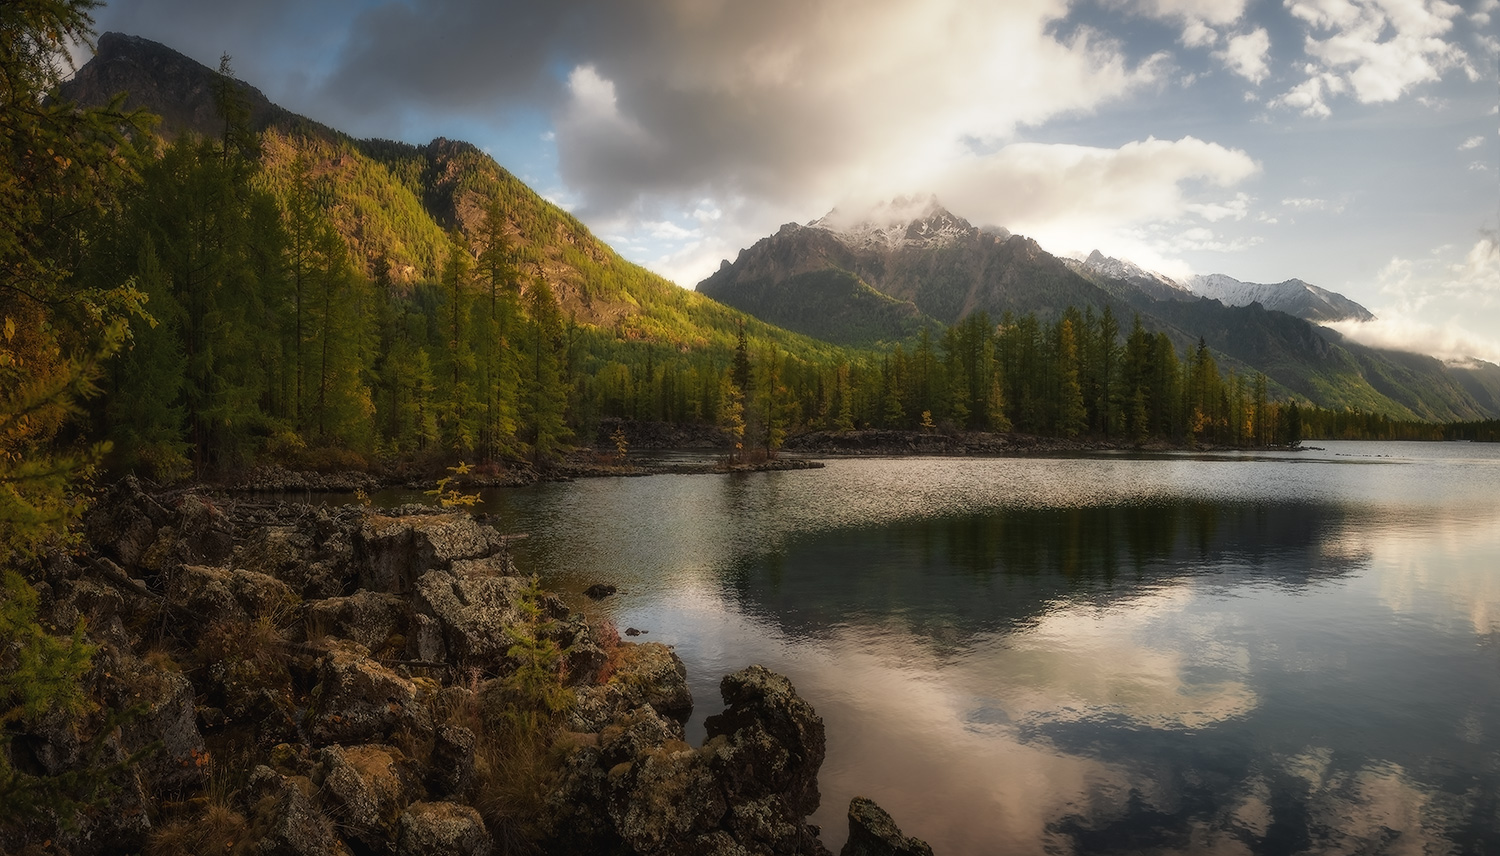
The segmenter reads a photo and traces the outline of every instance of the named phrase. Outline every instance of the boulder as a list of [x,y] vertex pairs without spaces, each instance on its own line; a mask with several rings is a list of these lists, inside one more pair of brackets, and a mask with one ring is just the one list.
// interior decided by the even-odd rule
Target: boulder
[[848,812],[849,836],[839,856],[932,856],[932,850],[928,844],[920,839],[904,836],[889,814],[868,798],[857,796],[851,800]]
[[402,649],[410,627],[410,609],[406,600],[398,595],[362,590],[346,597],[332,597],[306,603],[303,610],[304,627],[308,640],[334,636],[354,641],[374,651],[385,649],[400,641]]
[[416,765],[394,747],[386,745],[359,745],[347,747],[333,746],[323,749],[319,756],[319,773],[314,777],[326,815],[336,821],[342,836],[365,853],[391,853],[394,849],[398,819],[409,804],[422,795]]
[[252,850],[258,856],[348,856],[348,848],[334,835],[332,823],[317,808],[295,777],[283,777],[260,766],[252,777],[253,790],[264,793],[255,806],[256,826],[267,830]]
[[585,687],[577,691],[577,702],[570,714],[568,726],[572,731],[597,732],[612,720],[642,704],[648,704],[659,713],[679,723],[684,723],[691,714],[693,701],[687,683],[685,666],[669,646],[658,643],[622,644],[615,652],[612,663],[613,671],[603,684]]
[[166,523],[170,516],[169,512],[144,493],[135,476],[127,476],[111,488],[100,500],[87,518],[85,530],[89,543],[126,569],[137,566],[156,539],[158,530]]
[[757,664],[722,678],[720,690],[727,707],[723,712],[704,721],[709,747],[714,747],[715,762],[735,795],[752,801],[772,796],[784,800],[788,815],[800,818],[812,814],[821,802],[816,776],[826,750],[824,724],[813,708],[797,695],[790,680]]
[[558,853],[621,852],[667,856],[694,854],[801,854],[827,856],[807,818],[818,806],[816,775],[824,754],[822,721],[785,678],[756,666],[726,677],[720,686],[727,705],[724,714],[710,718],[709,741],[697,750],[682,741],[682,725],[646,702],[608,722],[592,740],[583,739],[566,761],[556,790],[548,796],[547,847]]
[[472,776],[476,736],[470,728],[445,724],[437,727],[432,751],[426,769],[426,786],[432,796],[443,797],[461,794],[467,789]]
[[327,653],[318,660],[316,667],[318,680],[304,721],[309,735],[316,745],[387,742],[393,734],[404,732],[420,737],[432,733],[430,713],[417,685],[372,659],[367,648],[356,643],[340,640],[325,641]]
[[414,804],[400,817],[396,856],[488,856],[492,848],[492,841],[477,810],[470,806],[449,802],[420,802]]
[[424,573],[417,583],[412,602],[417,611],[437,620],[440,626],[447,656],[457,663],[494,663],[505,658],[507,650],[515,643],[506,630],[524,620],[518,606],[529,582],[517,577],[475,577],[459,576],[447,571],[437,570]]
[[359,585],[363,588],[394,593],[409,593],[423,574],[433,569],[450,570],[455,561],[490,558],[503,551],[504,541],[496,530],[478,523],[468,513],[445,513],[441,514],[413,514],[400,516],[368,515],[353,540],[354,557],[359,569]]
[[109,709],[117,711],[134,710],[136,715],[126,717],[120,731],[121,748],[127,753],[135,753],[157,742],[160,747],[140,758],[140,770],[157,793],[179,794],[206,782],[207,747],[197,725],[195,689],[183,673],[156,668],[126,652],[107,649],[101,652],[100,661],[106,676],[102,689],[102,697]]
[[277,616],[290,610],[298,601],[297,595],[284,583],[271,576],[253,571],[196,565],[184,565],[169,574],[168,598],[175,605],[181,607],[199,619],[198,627],[217,622],[241,622],[264,616]]

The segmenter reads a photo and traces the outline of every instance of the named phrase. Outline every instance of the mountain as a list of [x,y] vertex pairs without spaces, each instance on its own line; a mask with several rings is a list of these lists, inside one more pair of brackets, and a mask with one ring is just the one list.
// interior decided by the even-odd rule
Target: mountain
[[1273,284],[1265,284],[1244,282],[1222,274],[1192,276],[1185,284],[1195,294],[1218,300],[1227,306],[1246,306],[1252,303],[1260,303],[1266,309],[1280,311],[1316,323],[1350,320],[1359,321],[1371,321],[1376,317],[1364,307],[1342,295],[1296,279]]
[[[305,167],[322,197],[324,209],[366,277],[382,271],[400,285],[436,281],[454,234],[477,254],[486,203],[498,198],[506,216],[504,231],[515,248],[525,282],[540,275],[551,287],[566,318],[616,340],[658,342],[678,349],[706,347],[732,348],[744,315],[626,261],[575,218],[543,198],[473,144],[440,138],[422,145],[379,139],[358,139],[276,105],[248,83],[232,79],[233,98],[243,109],[249,130],[257,132],[261,164],[268,183],[280,194],[290,187],[292,172]],[[217,139],[226,127],[216,90],[224,80],[217,72],[158,42],[118,33],[100,35],[97,54],[61,87],[60,96],[84,106],[100,106],[124,92],[127,106],[142,108],[163,117],[156,131],[169,141],[188,134]],[[828,345],[749,319],[749,335],[802,356],[833,354]]]
[[[217,92],[223,80],[216,71],[165,45],[143,38],[110,31],[98,37],[95,55],[61,86],[61,97],[86,106],[104,105],[117,93],[126,93],[126,108],[143,108],[162,118],[157,132],[172,139],[187,131],[209,137],[222,135],[226,124],[219,109]],[[244,81],[231,80],[235,99],[246,112],[248,129],[257,133],[270,128],[314,130],[329,137],[337,134],[332,129],[273,104],[262,92]]]
[[[1104,282],[1099,284],[1124,282],[1132,286],[1134,290],[1155,300],[1194,300],[1197,296],[1184,286],[1163,274],[1147,270],[1131,262],[1105,256],[1096,249],[1082,261],[1066,260],[1070,267],[1086,275],[1093,274],[1103,278]],[[1130,299],[1127,291],[1120,296]]]
[[[998,318],[1006,312],[1056,318],[1069,306],[1112,305],[1125,312],[1124,304],[1077,274],[1026,237],[980,229],[943,208],[933,197],[916,200],[901,198],[856,215],[836,210],[804,226],[792,223],[746,249],[697,286],[699,292],[761,318],[775,317],[794,330],[842,344],[869,344],[873,330],[876,339],[897,340],[928,320],[950,325],[978,310]],[[865,300],[863,307],[841,306],[841,324],[832,324],[828,291],[813,293],[801,287],[810,274],[835,271],[896,303]]]
[[1110,309],[1125,328],[1137,314],[1148,331],[1165,333],[1182,353],[1203,338],[1223,367],[1243,376],[1264,372],[1275,396],[1295,395],[1330,408],[1353,407],[1402,419],[1467,420],[1500,416],[1495,375],[1480,370],[1460,371],[1429,357],[1371,349],[1349,341],[1303,316],[1370,317],[1363,308],[1341,296],[1295,280],[1275,286],[1247,286],[1236,294],[1258,298],[1228,302],[1198,295],[1169,278],[1095,251],[1082,261],[1057,259],[1027,237],[973,226],[929,197],[901,198],[855,213],[836,210],[805,225],[789,224],[746,249],[697,286],[700,291],[755,316],[811,336],[845,344],[896,341],[922,322],[950,324],[981,310],[998,320],[1006,311],[1053,321],[1068,307]]

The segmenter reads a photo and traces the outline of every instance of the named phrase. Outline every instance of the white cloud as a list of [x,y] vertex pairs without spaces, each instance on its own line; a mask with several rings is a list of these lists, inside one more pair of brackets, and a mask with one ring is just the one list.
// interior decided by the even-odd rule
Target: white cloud
[[[1472,77],[1475,72],[1463,50],[1445,38],[1453,28],[1453,21],[1463,10],[1442,0],[1284,0],[1291,14],[1307,26],[1304,50],[1314,61],[1307,70],[1309,77],[1276,101],[1308,115],[1323,117],[1331,113],[1324,96],[1342,93],[1345,85],[1362,104],[1395,101],[1419,85],[1437,80],[1450,70],[1463,69]],[[1336,89],[1331,81],[1337,80],[1343,85]]]
[[1460,319],[1453,319],[1445,323],[1435,324],[1403,317],[1383,317],[1371,322],[1345,321],[1326,324],[1355,342],[1376,348],[1426,354],[1450,362],[1461,363],[1473,358],[1500,363],[1500,342],[1493,337],[1475,333],[1465,327]]
[[1213,28],[1198,20],[1191,20],[1185,24],[1180,40],[1185,47],[1204,47],[1216,44],[1219,38],[1219,33]]
[[1331,109],[1327,104],[1327,97],[1340,94],[1346,89],[1343,79],[1333,74],[1316,74],[1293,88],[1278,98],[1273,100],[1271,104],[1286,106],[1300,111],[1303,115],[1316,118],[1325,118],[1331,115]]
[[1296,197],[1282,199],[1280,203],[1281,207],[1299,212],[1311,212],[1324,211],[1336,214],[1342,213],[1345,209],[1346,205],[1345,201],[1336,201],[1319,198]]
[[1270,45],[1269,33],[1263,28],[1258,28],[1248,33],[1234,36],[1229,39],[1224,50],[1215,52],[1214,56],[1223,62],[1229,70],[1257,85],[1269,75],[1269,67],[1267,61]]
[[1459,151],[1471,150],[1479,147],[1483,144],[1484,140],[1483,136],[1476,135],[1464,140],[1458,147]]
[[1199,183],[1222,188],[1236,184],[1259,171],[1256,162],[1243,151],[1188,137],[1173,141],[1150,138],[1113,149],[1068,145],[1012,144],[986,157],[959,159],[934,186],[940,199],[955,211],[978,223],[1000,225],[1028,235],[1108,231],[1149,222],[1174,221],[1193,215],[1219,220],[1249,205],[1243,194],[1229,199],[1196,199],[1189,194],[1188,185]]
[[[1500,339],[1494,331],[1500,328],[1500,247],[1494,235],[1484,235],[1466,251],[1450,246],[1437,247],[1426,259],[1392,258],[1377,275],[1381,293],[1392,303],[1374,310],[1381,321],[1362,324],[1331,325],[1355,340],[1373,346],[1428,354],[1445,360],[1458,361],[1475,357],[1500,364]],[[1435,310],[1456,305],[1464,306],[1464,313],[1450,317],[1432,317]]]

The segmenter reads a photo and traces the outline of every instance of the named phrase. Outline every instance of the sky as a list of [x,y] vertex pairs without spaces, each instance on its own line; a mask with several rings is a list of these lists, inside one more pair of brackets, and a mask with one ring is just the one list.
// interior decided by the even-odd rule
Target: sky
[[95,12],[96,27],[156,39],[213,67],[227,51],[237,74],[286,107],[354,134],[423,143],[439,135],[472,141],[546,197],[571,211],[625,256],[689,288],[778,226],[905,195],[931,194],[970,222],[1028,235],[1056,255],[1100,251],[1175,276],[1220,273],[1256,283],[1298,278],[1344,294],[1371,309],[1381,320],[1342,329],[1361,341],[1449,358],[1500,356],[1500,0],[755,0],[258,0],[115,0]]

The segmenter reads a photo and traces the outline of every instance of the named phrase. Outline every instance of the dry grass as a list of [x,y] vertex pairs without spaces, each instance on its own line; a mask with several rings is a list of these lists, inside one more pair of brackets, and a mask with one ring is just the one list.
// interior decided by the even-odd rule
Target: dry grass
[[234,792],[228,783],[228,771],[216,763],[210,773],[209,785],[203,795],[181,804],[172,819],[157,824],[149,839],[145,852],[149,856],[199,856],[203,854],[225,854],[229,856],[240,856],[251,852],[250,825],[245,816],[234,807]]

